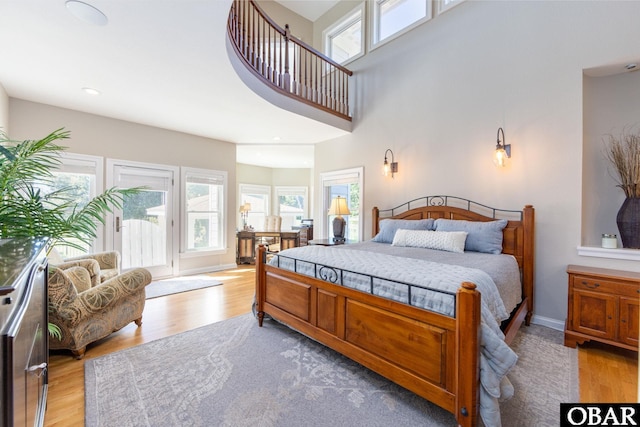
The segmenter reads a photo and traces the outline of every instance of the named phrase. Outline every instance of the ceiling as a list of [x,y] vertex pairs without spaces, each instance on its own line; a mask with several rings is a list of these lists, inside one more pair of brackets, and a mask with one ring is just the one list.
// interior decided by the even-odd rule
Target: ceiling
[[[345,131],[283,110],[260,98],[239,79],[230,63],[225,44],[226,22],[232,0],[166,0],[142,1],[120,0],[85,0],[107,17],[106,25],[90,23],[71,14],[63,0],[1,0],[0,8],[0,82],[11,97],[206,137],[238,144],[238,162],[271,167],[311,167],[313,163],[313,144],[343,135]],[[284,5],[313,21],[337,2],[333,0],[278,0]],[[88,95],[82,88],[94,88],[100,95]]]

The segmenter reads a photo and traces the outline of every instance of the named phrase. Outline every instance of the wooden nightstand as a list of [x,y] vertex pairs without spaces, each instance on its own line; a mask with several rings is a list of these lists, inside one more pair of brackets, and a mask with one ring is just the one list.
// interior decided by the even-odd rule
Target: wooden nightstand
[[640,312],[640,273],[573,265],[569,265],[567,269],[568,277],[568,306],[567,319],[565,325],[565,345],[574,348],[579,344],[592,340],[632,350],[638,351]]

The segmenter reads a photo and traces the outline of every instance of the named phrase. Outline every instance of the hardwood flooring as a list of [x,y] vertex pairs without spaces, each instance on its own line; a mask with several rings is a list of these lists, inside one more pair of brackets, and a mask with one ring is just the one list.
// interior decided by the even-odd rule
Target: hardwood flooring
[[[225,283],[219,286],[147,300],[143,316],[143,325],[139,328],[133,323],[103,340],[88,347],[84,360],[76,360],[67,352],[53,352],[50,357],[49,382],[45,426],[57,426],[68,427],[84,425],[84,361],[89,359],[236,316],[250,311],[254,293],[254,268],[250,266],[239,266],[238,268],[210,274]],[[637,402],[638,358],[637,352],[623,351],[595,344],[586,344],[579,349],[580,394],[582,402]]]

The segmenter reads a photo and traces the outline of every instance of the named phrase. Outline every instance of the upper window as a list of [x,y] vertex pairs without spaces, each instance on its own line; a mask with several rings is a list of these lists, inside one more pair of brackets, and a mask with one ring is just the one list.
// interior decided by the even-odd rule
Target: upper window
[[432,0],[372,0],[373,4],[373,44],[374,46],[384,41],[389,40],[398,35],[431,18]]
[[363,3],[323,32],[324,47],[326,55],[338,63],[343,64],[364,54],[364,19],[363,21],[365,3]]
[[184,186],[183,203],[183,225],[184,237],[183,242],[184,252],[206,251],[225,250],[225,206],[227,173],[223,171],[218,171],[189,168],[183,168],[182,173]]
[[438,12],[439,14],[444,12],[463,2],[464,0],[439,0],[438,3]]
[[307,187],[275,187],[276,195],[277,199],[276,214],[282,218],[281,230],[288,230],[300,226],[302,220],[308,218]]

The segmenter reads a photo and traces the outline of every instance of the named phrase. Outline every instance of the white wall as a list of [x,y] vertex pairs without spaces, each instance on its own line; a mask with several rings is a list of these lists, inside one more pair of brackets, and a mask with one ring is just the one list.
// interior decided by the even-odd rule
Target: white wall
[[292,35],[310,45],[313,43],[313,26],[312,22],[284,7],[275,1],[271,0],[261,0],[258,2],[260,7],[265,13],[269,17],[283,29],[288,24]]
[[40,138],[59,128],[63,127],[71,133],[71,138],[60,143],[67,147],[67,152],[96,155],[114,159],[219,170],[228,172],[228,194],[227,253],[220,255],[201,257],[192,257],[180,259],[180,272],[196,271],[207,267],[228,266],[235,266],[235,214],[237,210],[236,196],[235,145],[201,137],[127,122],[75,111],[11,98],[9,102],[11,137],[19,140]]
[[0,82],[0,131],[1,131],[7,134],[9,133],[8,125],[9,121],[9,98],[4,88]]
[[[536,318],[562,327],[566,315],[567,295],[566,265],[574,263],[640,271],[640,263],[578,256],[576,248],[581,241],[583,123],[583,69],[618,61],[631,56],[640,57],[640,27],[636,22],[640,12],[640,2],[467,1],[399,38],[378,48],[348,66],[355,72],[352,86],[355,94],[354,129],[350,135],[316,146],[316,175],[326,171],[363,166],[365,171],[363,210],[367,214],[373,206],[392,207],[413,198],[435,194],[455,195],[502,208],[520,208],[531,203],[536,209]],[[497,170],[492,164],[491,157],[498,127],[504,128],[507,143],[512,144],[512,160],[509,167]],[[392,148],[400,172],[392,180],[381,176],[380,169],[386,148]],[[324,17],[316,22],[315,34],[320,34],[326,21]],[[370,216],[365,215],[365,238],[371,229]],[[320,217],[319,200],[316,194],[316,217]]]

